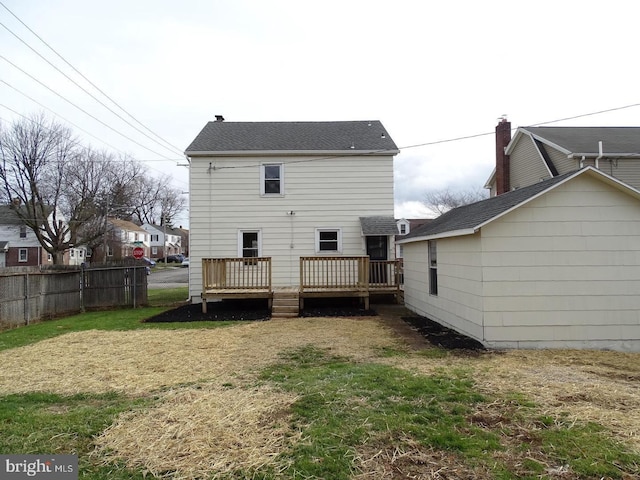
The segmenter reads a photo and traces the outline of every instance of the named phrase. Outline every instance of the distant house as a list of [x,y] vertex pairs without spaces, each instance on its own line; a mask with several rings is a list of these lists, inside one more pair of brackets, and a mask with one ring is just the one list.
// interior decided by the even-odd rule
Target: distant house
[[[326,266],[329,259],[357,256],[380,260],[393,260],[395,255],[394,238],[398,231],[394,218],[393,175],[393,158],[399,150],[380,121],[297,122],[226,122],[219,116],[218,121],[208,122],[184,153],[190,158],[190,297],[199,303],[203,287],[202,259],[211,258],[236,258],[265,257],[269,259],[271,286],[299,288],[301,281],[301,257],[320,257]],[[242,266],[253,265],[250,261],[244,260]],[[243,268],[241,273],[249,275],[249,270]]]
[[591,165],[536,182],[473,204],[453,209],[398,240],[404,251],[405,302],[408,308],[478,340],[489,347],[506,348],[589,348],[640,351],[640,191]]
[[180,229],[176,229],[160,225],[146,223],[141,226],[149,235],[150,253],[150,258],[155,259],[163,258],[170,255],[183,254],[182,243],[182,239],[183,233]]
[[34,232],[26,225],[22,221],[15,213],[14,207],[8,205],[0,206],[0,267],[25,266],[36,266],[52,264],[52,260],[50,256],[39,242]]
[[492,196],[497,195],[588,166],[592,166],[635,188],[640,188],[640,127],[519,127],[511,138],[511,123],[504,119],[496,127],[496,166],[486,183],[485,188],[489,189]]
[[148,257],[150,253],[150,245],[149,234],[141,227],[130,221],[109,217],[107,220],[107,230],[103,244],[96,247],[92,256],[92,261],[97,262],[119,260],[133,255],[133,249],[137,247],[143,248],[144,252],[144,256]]
[[403,246],[397,242],[397,240],[401,239],[407,235],[414,229],[429,222],[432,219],[405,219],[403,218],[396,221],[398,228],[398,232],[396,236],[396,257],[397,259],[403,258]]

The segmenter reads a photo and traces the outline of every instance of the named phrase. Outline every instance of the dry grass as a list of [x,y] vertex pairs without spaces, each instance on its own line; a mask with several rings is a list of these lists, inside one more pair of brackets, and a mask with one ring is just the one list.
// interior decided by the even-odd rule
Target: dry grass
[[[275,320],[210,330],[145,330],[126,332],[89,331],[67,334],[31,345],[0,352],[0,391],[7,393],[46,391],[63,394],[117,391],[133,396],[162,391],[157,407],[123,416],[97,440],[96,458],[119,458],[154,475],[178,471],[173,478],[196,478],[205,472],[222,474],[237,469],[249,469],[271,464],[276,455],[300,437],[289,429],[288,414],[293,397],[264,387],[250,388],[258,370],[277,361],[279,352],[311,344],[332,354],[357,360],[383,362],[424,375],[461,368],[471,373],[480,391],[506,398],[517,393],[534,402],[541,414],[564,415],[582,421],[593,421],[611,430],[614,435],[640,453],[640,354],[585,351],[518,351],[467,356],[448,355],[437,359],[415,353],[386,358],[379,355],[384,347],[403,350],[404,341],[376,317]],[[362,478],[393,478],[430,472],[431,478],[475,478],[484,474],[462,467],[453,454],[418,447],[395,450],[387,444],[358,451]],[[477,422],[500,422],[506,414],[503,404],[475,412]]]
[[391,330],[384,328],[372,317],[349,319],[309,319],[275,320],[242,325],[232,328],[201,330],[153,330],[118,332],[93,331],[72,333],[23,347],[0,352],[0,365],[4,366],[0,378],[0,390],[6,393],[19,393],[39,391],[67,394],[86,392],[97,393],[117,391],[132,395],[141,395],[168,386],[215,379],[220,382],[229,381],[274,362],[281,351],[306,345],[311,343],[338,356],[349,356],[356,359],[373,358],[380,347],[396,345],[398,341]]

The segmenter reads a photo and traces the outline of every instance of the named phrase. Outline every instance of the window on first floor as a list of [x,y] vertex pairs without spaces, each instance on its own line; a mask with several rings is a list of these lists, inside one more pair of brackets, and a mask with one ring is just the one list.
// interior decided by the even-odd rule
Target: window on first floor
[[434,239],[428,242],[428,252],[429,274],[429,293],[433,295],[438,295],[438,289],[437,266],[437,243]]
[[110,245],[108,245],[107,248],[107,256],[113,256],[114,252],[113,251],[113,247]]
[[283,164],[263,164],[261,167],[261,195],[284,195],[284,191]]
[[331,252],[338,253],[342,251],[342,238],[340,229],[328,229],[316,229],[316,252]]
[[260,257],[262,253],[261,236],[261,230],[240,230],[238,234],[238,255],[243,258]]
[[19,250],[18,261],[21,262],[27,262],[28,260],[28,250],[25,248],[20,248]]

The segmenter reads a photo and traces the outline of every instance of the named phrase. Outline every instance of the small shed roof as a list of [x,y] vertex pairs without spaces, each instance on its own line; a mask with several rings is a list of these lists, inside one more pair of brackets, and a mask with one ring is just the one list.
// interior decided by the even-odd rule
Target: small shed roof
[[361,228],[363,235],[396,235],[398,232],[398,228],[394,217],[386,216],[371,216],[369,217],[360,217]]
[[428,223],[411,231],[408,235],[400,239],[397,243],[407,243],[424,239],[471,234],[486,224],[496,219],[542,194],[575,177],[585,174],[594,175],[607,182],[635,195],[640,199],[640,192],[632,187],[627,185],[595,168],[589,166],[579,170],[570,172],[515,190],[474,203],[453,209]]

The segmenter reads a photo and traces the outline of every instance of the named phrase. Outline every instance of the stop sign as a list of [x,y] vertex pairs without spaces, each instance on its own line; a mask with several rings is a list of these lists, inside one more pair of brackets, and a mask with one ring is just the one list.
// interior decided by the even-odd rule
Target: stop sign
[[141,259],[144,255],[144,249],[140,247],[135,247],[137,248],[134,248],[132,253],[135,259]]

